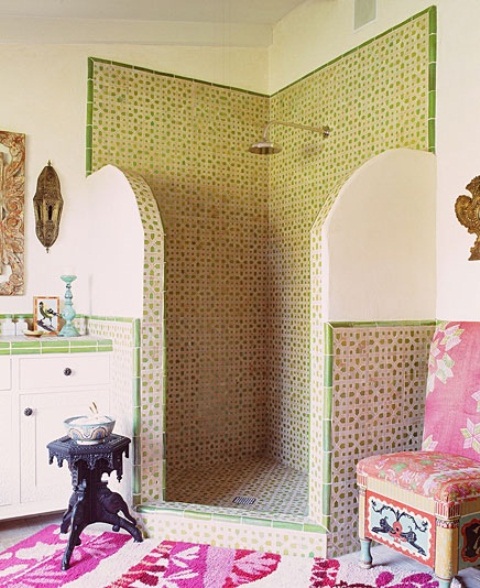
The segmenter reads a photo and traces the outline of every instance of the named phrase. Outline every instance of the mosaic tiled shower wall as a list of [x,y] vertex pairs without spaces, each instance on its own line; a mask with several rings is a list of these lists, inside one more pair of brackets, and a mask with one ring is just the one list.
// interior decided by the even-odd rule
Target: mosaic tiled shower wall
[[[434,90],[434,72],[435,22],[435,11],[428,11],[345,55],[275,95],[271,98],[271,118],[319,126],[328,125],[332,130],[330,138],[323,140],[319,135],[279,126],[274,127],[274,139],[286,148],[272,159],[270,174],[271,187],[269,205],[271,246],[270,253],[272,280],[272,348],[270,410],[274,424],[270,441],[273,453],[283,461],[301,469],[308,466],[308,445],[312,440],[308,434],[310,408],[310,315],[311,287],[310,263],[317,263],[316,253],[311,251],[310,232],[321,209],[320,227],[343,183],[362,164],[386,150],[402,147],[427,151],[432,148],[434,139],[431,131]],[[315,283],[314,302],[320,306],[321,284]]]
[[[427,150],[433,146],[434,34],[434,11],[427,11],[340,58],[271,97],[263,96],[97,59],[90,60],[91,121],[88,166],[90,172],[110,163],[142,174],[156,196],[165,230],[166,396],[167,467],[186,467],[267,452],[297,469],[308,469],[309,453],[319,437],[309,432],[310,399],[310,230],[327,197],[332,201],[345,178],[364,162],[386,149],[400,147]],[[269,119],[332,126],[330,139],[283,127],[275,127],[273,136],[285,149],[273,158],[255,156],[246,151]],[[142,397],[142,404],[158,407],[159,423],[162,418],[161,398],[152,391]]]
[[[151,188],[158,203],[165,231],[165,298],[167,394],[166,399],[167,467],[189,467],[226,459],[232,460],[265,452],[267,434],[266,406],[269,324],[268,308],[267,225],[268,168],[266,161],[252,156],[246,148],[268,117],[268,98],[260,96],[110,63],[94,62],[92,164],[94,170],[109,162],[141,173]],[[159,397],[145,400],[152,403],[163,401]]]

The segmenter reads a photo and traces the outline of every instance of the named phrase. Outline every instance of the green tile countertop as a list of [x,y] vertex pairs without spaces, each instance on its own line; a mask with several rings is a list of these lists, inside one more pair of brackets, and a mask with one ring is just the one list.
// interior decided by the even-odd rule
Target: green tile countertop
[[67,353],[74,353],[103,352],[112,351],[112,340],[89,336],[71,337],[43,336],[38,338],[21,335],[19,336],[0,336],[0,355],[38,354]]

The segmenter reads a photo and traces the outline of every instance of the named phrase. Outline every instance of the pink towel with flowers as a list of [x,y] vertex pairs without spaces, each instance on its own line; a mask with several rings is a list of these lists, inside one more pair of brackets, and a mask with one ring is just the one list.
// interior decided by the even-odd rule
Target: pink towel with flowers
[[465,456],[480,461],[480,322],[457,322],[439,322],[432,340],[429,357],[424,432],[422,450],[441,452]]

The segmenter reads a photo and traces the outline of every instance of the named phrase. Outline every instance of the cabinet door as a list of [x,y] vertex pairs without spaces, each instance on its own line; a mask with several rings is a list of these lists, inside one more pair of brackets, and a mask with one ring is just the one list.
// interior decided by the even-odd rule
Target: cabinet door
[[18,444],[16,441],[16,436],[19,432],[15,430],[15,421],[12,412],[12,396],[10,392],[4,393],[0,392],[0,493],[0,506],[10,505],[18,500]]
[[0,390],[10,390],[11,386],[11,360],[9,356],[0,356]]
[[109,414],[108,390],[84,390],[80,392],[67,392],[20,394],[21,484],[21,502],[51,502],[53,497],[60,510],[65,508],[72,489],[70,473],[66,463],[59,469],[56,460],[49,466],[48,459],[48,451],[46,446],[49,442],[65,435],[65,429],[62,421],[68,417],[87,414],[89,405],[94,400],[102,414]]

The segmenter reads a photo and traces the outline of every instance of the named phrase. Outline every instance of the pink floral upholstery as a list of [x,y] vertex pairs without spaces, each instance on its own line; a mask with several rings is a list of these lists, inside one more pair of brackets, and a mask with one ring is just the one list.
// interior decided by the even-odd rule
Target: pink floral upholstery
[[458,502],[463,500],[480,496],[480,463],[470,458],[448,454],[428,451],[415,451],[372,456],[359,461],[357,468],[358,474],[388,481],[406,490],[446,503]]
[[438,324],[430,348],[424,432],[422,449],[466,456],[480,461],[480,322],[446,322]]

